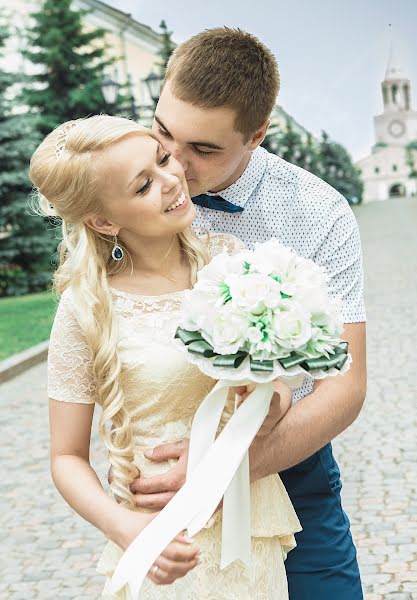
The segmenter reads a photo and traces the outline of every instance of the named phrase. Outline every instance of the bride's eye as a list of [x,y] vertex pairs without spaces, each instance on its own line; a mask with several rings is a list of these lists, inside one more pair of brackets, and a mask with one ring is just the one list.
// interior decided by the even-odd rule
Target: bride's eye
[[160,162],[160,166],[163,166],[168,163],[169,160],[171,155],[170,153],[166,153],[162,158]]
[[146,183],[135,193],[140,194],[144,194],[150,189],[152,182],[152,180],[148,179]]

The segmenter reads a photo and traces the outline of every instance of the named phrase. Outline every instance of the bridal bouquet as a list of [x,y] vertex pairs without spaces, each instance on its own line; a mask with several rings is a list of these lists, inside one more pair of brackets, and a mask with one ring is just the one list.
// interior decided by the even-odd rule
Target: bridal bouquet
[[262,382],[282,379],[292,387],[298,387],[306,374],[316,379],[345,372],[349,365],[347,343],[341,340],[343,324],[338,312],[338,303],[328,294],[328,279],[323,269],[310,260],[301,257],[273,239],[260,245],[253,251],[243,251],[232,256],[225,252],[217,256],[198,273],[198,279],[194,288],[186,292],[181,326],[177,331],[176,336],[188,353],[188,359],[213,378]]
[[[329,297],[325,272],[312,262],[298,256],[275,239],[259,245],[254,251],[243,251],[231,256],[225,252],[217,256],[199,272],[195,288],[186,292],[180,326],[177,330],[175,342],[190,362],[218,382],[200,405],[194,417],[191,430],[186,482],[170,502],[135,539],[123,555],[112,577],[111,589],[115,593],[127,584],[133,600],[137,598],[145,576],[154,561],[173,538],[185,528],[192,537],[205,526],[223,497],[221,569],[238,558],[249,564],[251,551],[250,516],[250,486],[248,448],[267,415],[274,390],[272,382],[278,378],[294,388],[300,386],[306,376],[321,378],[345,373],[350,365],[347,343],[341,340],[343,325],[338,313],[337,303]],[[231,387],[255,382],[255,388],[237,408],[218,436],[219,424]]]

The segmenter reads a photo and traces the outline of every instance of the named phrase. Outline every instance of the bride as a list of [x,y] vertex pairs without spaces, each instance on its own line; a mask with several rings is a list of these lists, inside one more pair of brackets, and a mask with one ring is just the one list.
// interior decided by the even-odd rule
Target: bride
[[[48,368],[48,386],[51,439],[51,473],[57,489],[75,511],[103,532],[109,540],[97,567],[106,578],[103,597],[131,600],[126,586],[116,596],[109,592],[109,580],[124,550],[157,514],[135,507],[130,485],[138,473],[144,477],[168,470],[171,465],[147,461],[146,451],[156,445],[188,437],[196,409],[216,382],[188,363],[172,342],[180,316],[183,292],[194,284],[198,270],[225,247],[231,253],[242,250],[242,242],[231,235],[221,234],[198,238],[190,227],[195,214],[182,167],[148,130],[127,119],[105,116],[96,116],[64,123],[44,139],[31,158],[30,177],[37,189],[41,213],[61,219],[63,236],[54,286],[61,296],[51,335]],[[301,529],[298,520],[278,475],[255,481],[251,486],[252,563],[249,568],[237,560],[222,571],[220,567],[222,510],[218,510],[193,541],[183,532],[168,545],[151,568],[139,596],[140,600],[229,600],[233,599],[286,600],[288,595],[284,563],[287,552],[295,546],[293,534]],[[94,404],[101,406],[100,433],[107,447],[113,477],[110,497],[104,490],[88,459]],[[234,408],[231,397],[222,419],[223,427]]]

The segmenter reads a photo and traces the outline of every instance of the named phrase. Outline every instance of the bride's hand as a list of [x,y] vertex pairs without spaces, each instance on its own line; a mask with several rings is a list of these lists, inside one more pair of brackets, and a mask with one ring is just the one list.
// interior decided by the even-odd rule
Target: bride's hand
[[[184,576],[199,564],[199,559],[200,551],[194,540],[188,538],[186,534],[182,532],[168,544],[159,557],[157,558],[148,572],[147,576],[153,583],[161,585],[172,584],[175,580]],[[125,551],[137,536],[160,512],[146,513],[141,513],[129,511],[119,524],[119,537],[114,541]]]
[[178,579],[183,577],[199,564],[200,551],[194,542],[183,533],[181,533],[167,546],[163,552],[154,563],[148,573],[148,577],[154,584],[163,585],[171,584]]

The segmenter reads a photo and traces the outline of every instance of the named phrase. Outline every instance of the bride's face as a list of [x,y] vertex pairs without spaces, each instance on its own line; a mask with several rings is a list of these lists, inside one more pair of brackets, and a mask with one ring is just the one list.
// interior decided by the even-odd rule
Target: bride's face
[[182,231],[192,223],[195,215],[195,208],[190,199],[186,180],[183,169],[179,162],[168,154],[157,140],[148,135],[138,135],[132,134],[104,151],[99,157],[98,172],[100,189],[99,194],[103,209],[103,217],[114,226],[110,228],[123,238],[123,233],[138,235],[149,238],[167,237]]

